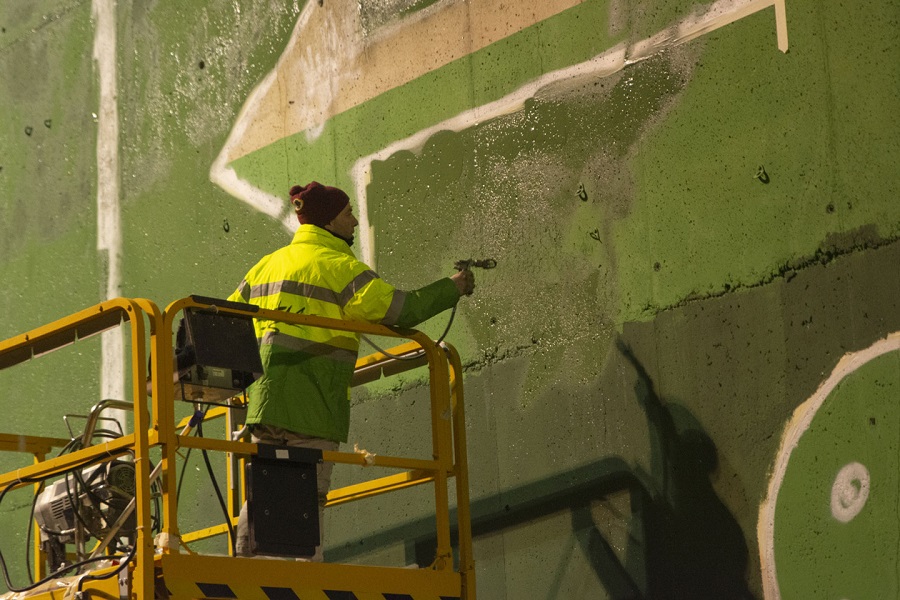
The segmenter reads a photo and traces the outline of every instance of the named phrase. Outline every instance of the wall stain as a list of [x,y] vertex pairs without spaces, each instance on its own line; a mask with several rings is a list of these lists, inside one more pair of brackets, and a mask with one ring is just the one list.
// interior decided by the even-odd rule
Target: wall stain
[[[615,222],[629,216],[635,192],[630,162],[642,140],[665,121],[691,77],[695,58],[703,45],[685,45],[655,55],[608,76],[590,75],[547,84],[526,101],[521,110],[489,119],[458,132],[442,130],[431,137],[418,153],[399,151],[385,160],[372,162],[371,181],[366,190],[369,205],[379,209],[369,213],[371,226],[379,232],[379,273],[399,287],[413,287],[441,268],[439,252],[431,263],[408,242],[423,228],[436,233],[428,242],[433,248],[470,248],[470,254],[494,256],[504,266],[484,277],[491,282],[477,293],[478,310],[465,314],[477,348],[499,348],[495,353],[483,353],[467,366],[487,365],[533,348],[526,342],[533,334],[543,340],[545,350],[533,375],[534,385],[527,385],[525,404],[545,386],[545,369],[583,367],[578,377],[595,376],[594,354],[604,348],[614,328],[617,301],[616,262],[612,232]],[[530,309],[531,304],[510,304],[507,299],[521,293],[521,273],[534,274],[529,302],[554,307],[553,319]],[[490,327],[486,315],[502,313],[509,318]]]

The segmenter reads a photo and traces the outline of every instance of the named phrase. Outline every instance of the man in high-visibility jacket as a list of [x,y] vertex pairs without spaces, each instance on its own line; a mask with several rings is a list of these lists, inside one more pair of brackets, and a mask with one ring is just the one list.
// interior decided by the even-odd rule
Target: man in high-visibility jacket
[[[455,305],[461,296],[473,293],[475,276],[467,269],[414,291],[405,292],[392,287],[352,254],[350,248],[357,223],[346,192],[314,182],[304,186],[294,186],[289,193],[300,224],[291,244],[263,258],[249,271],[229,300],[301,314],[411,327]],[[301,446],[330,451],[337,450],[339,443],[347,441],[350,407],[350,386],[359,347],[358,333],[280,323],[258,318],[255,323],[265,375],[249,388],[248,424],[254,442]],[[246,508],[242,511],[237,534],[237,554],[250,555]],[[332,463],[319,464],[320,525],[325,497],[329,489]],[[322,560],[321,545],[312,560]]]

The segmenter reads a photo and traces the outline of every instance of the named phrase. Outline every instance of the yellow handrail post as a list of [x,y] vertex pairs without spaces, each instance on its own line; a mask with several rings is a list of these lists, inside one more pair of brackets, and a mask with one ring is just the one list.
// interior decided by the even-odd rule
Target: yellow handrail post
[[161,447],[162,474],[161,481],[163,492],[163,525],[161,531],[161,545],[164,553],[179,552],[180,534],[177,517],[177,489],[176,452],[178,448],[174,423],[174,354],[172,333],[176,311],[171,311],[171,305],[161,313],[159,330],[156,340],[157,344],[158,366],[153,378],[155,406],[160,430],[159,443]]
[[462,380],[462,369],[460,357],[456,349],[450,343],[445,345],[452,371],[450,384],[454,407],[453,420],[454,453],[456,485],[458,539],[459,551],[459,570],[461,578],[462,592],[461,600],[475,600],[475,570],[472,549],[471,511],[470,506],[464,399]]
[[429,363],[433,454],[440,467],[435,479],[436,539],[437,543],[434,568],[444,570],[453,569],[452,550],[450,535],[448,475],[452,474],[452,444],[450,422],[449,372],[445,354],[428,338],[421,340],[416,335],[413,339],[419,341],[426,353]]
[[[150,300],[139,298],[132,301],[147,315],[149,327],[150,375],[158,373],[161,358],[160,353],[160,344],[158,340],[160,333],[162,321],[162,314],[158,307]],[[151,396],[150,421],[149,426],[150,430],[159,433],[160,425],[163,421],[159,413],[160,407],[158,400],[160,382],[153,376],[149,390]],[[154,445],[158,440],[150,439],[150,446]]]
[[149,436],[150,416],[147,405],[147,391],[146,387],[147,373],[145,339],[145,326],[142,311],[136,302],[124,300],[126,312],[130,313],[132,352],[132,381],[134,404],[134,449],[135,481],[136,547],[133,588],[139,598],[152,598],[154,586],[153,572],[154,546],[150,508],[150,475]]
[[[41,544],[39,530],[35,519],[33,525],[34,529],[33,550],[34,572],[35,580],[41,580],[47,575],[47,571],[45,563],[45,556]],[[47,454],[40,452],[34,452],[34,464],[37,464],[45,460]],[[42,487],[42,483],[34,483],[34,494],[37,495],[40,491]]]

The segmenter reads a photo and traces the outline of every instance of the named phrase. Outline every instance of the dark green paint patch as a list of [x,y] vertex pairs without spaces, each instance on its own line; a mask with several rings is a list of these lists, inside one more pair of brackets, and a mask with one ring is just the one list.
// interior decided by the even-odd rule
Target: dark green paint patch
[[[609,339],[592,357],[597,375],[584,383],[565,366],[543,370],[545,387],[525,406],[531,370],[554,364],[537,345],[467,371],[466,394],[470,465],[476,548],[504,548],[499,556],[516,561],[511,569],[521,577],[546,563],[546,555],[566,552],[566,572],[553,572],[560,580],[543,577],[531,585],[573,585],[568,568],[585,559],[588,574],[573,581],[588,587],[596,583],[596,574],[616,568],[608,554],[588,551],[599,546],[581,546],[576,532],[591,531],[593,522],[580,520],[591,489],[602,489],[611,468],[634,477],[679,510],[674,520],[641,525],[640,514],[618,513],[610,529],[622,533],[621,566],[640,586],[682,573],[699,573],[710,565],[691,564],[692,555],[709,559],[709,554],[685,554],[667,564],[654,563],[673,549],[672,542],[656,538],[671,527],[684,527],[678,544],[699,543],[698,550],[710,549],[691,537],[707,525],[696,521],[705,511],[691,511],[689,500],[698,498],[729,537],[709,533],[718,552],[709,563],[724,569],[711,579],[736,589],[743,580],[756,598],[762,597],[756,535],[758,513],[784,423],[799,404],[811,395],[845,352],[866,348],[889,331],[900,331],[900,281],[883,282],[885,272],[900,259],[900,243],[804,268],[795,278],[665,311],[651,321],[625,324],[620,338],[636,358],[630,363]],[[415,548],[425,549],[433,528],[426,514],[412,513],[387,527],[367,523],[372,533],[348,525],[365,521],[361,502],[359,513],[343,513],[332,531],[338,538],[333,559],[355,562],[390,544],[421,538]],[[428,448],[427,440],[404,432],[417,431],[409,403],[389,394],[354,406],[357,417],[351,437],[367,448],[381,442],[391,453],[401,453],[416,437],[415,449]],[[426,388],[405,393],[417,410],[428,404]],[[660,400],[653,422],[641,405],[654,395]],[[710,592],[684,596],[710,599],[741,597]],[[507,578],[485,577],[489,589]],[[543,553],[532,554],[530,542],[542,544]],[[661,435],[666,419],[671,418],[670,435]],[[646,548],[651,539],[659,553],[648,555]],[[617,539],[593,520],[608,541]],[[493,553],[485,561],[506,562]],[[592,504],[594,517],[605,501]],[[637,377],[635,362],[645,373]],[[652,435],[658,443],[649,452]],[[697,578],[678,585],[696,585]]]
[[[879,237],[877,227],[873,224],[840,234],[829,234],[821,247],[811,255],[793,259],[778,266],[773,272],[766,275],[757,281],[744,283],[724,283],[720,289],[701,295],[691,295],[674,305],[665,307],[647,305],[644,311],[656,313],[702,300],[726,295],[745,289],[768,285],[777,279],[783,279],[790,281],[795,278],[800,271],[815,265],[826,265],[844,256],[893,245],[900,241],[900,237],[886,239]],[[661,270],[654,266],[655,271]]]
[[[378,270],[402,287],[418,285],[463,257],[489,257],[498,260],[498,269],[476,273],[486,281],[474,300],[480,308],[467,324],[481,358],[466,353],[467,358],[492,362],[499,343],[503,357],[514,347],[532,347],[546,358],[540,369],[569,368],[577,376],[591,377],[592,367],[583,358],[598,351],[597,326],[609,331],[611,314],[615,314],[614,285],[609,276],[616,259],[607,238],[611,212],[620,217],[628,213],[631,197],[626,193],[612,197],[604,181],[611,171],[628,171],[627,158],[640,139],[679,92],[684,79],[674,73],[673,53],[649,59],[619,77],[600,79],[586,77],[562,86],[549,86],[517,112],[488,120],[460,132],[440,132],[431,137],[419,153],[403,152],[372,164],[372,182],[367,191],[370,221],[377,233]],[[554,352],[575,340],[580,340],[580,349],[562,353]],[[591,189],[591,199],[585,202],[578,194],[579,186]],[[521,307],[510,307],[509,298],[529,298]],[[524,274],[529,284],[526,291],[521,288]],[[608,210],[605,203],[616,203],[616,211]],[[543,379],[543,373],[533,373],[535,382]],[[605,149],[601,157],[596,157],[597,148]]]

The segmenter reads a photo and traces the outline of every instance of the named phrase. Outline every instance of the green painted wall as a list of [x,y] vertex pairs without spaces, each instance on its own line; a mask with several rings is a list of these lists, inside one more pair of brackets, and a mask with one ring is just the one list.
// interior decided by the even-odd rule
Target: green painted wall
[[[900,328],[900,175],[900,57],[900,1],[788,0],[789,53],[778,52],[772,7],[686,43],[663,48],[620,70],[554,74],[682,24],[712,3],[647,0],[588,0],[326,119],[320,132],[287,133],[229,165],[249,185],[281,197],[291,184],[316,179],[354,190],[353,164],[377,153],[364,187],[379,274],[401,287],[412,288],[451,272],[455,258],[495,257],[497,269],[479,273],[476,295],[462,302],[450,338],[465,360],[478,592],[481,598],[763,598],[776,580],[782,598],[897,596],[897,417],[888,405],[900,378],[896,352],[860,368],[826,401],[789,461],[774,513],[774,570],[759,557],[768,542],[758,531],[788,421],[849,352],[859,352]],[[190,293],[226,296],[256,259],[291,239],[283,225],[210,183],[210,170],[255,86],[276,66],[306,5],[255,1],[190,3],[161,0],[116,3],[122,292],[164,304]],[[93,49],[96,21],[89,0],[0,3],[0,220],[0,339],[12,336],[104,299],[109,260],[97,248],[97,120],[100,92]],[[84,412],[99,399],[100,340],[94,339],[0,374],[1,431],[67,437],[62,414]],[[396,564],[430,563],[433,501],[424,489],[328,511],[328,560]],[[427,453],[427,392],[415,375],[355,391],[351,442],[379,454]],[[442,6],[443,2],[347,3],[364,44]],[[839,467],[852,462],[868,465],[872,483],[860,517],[845,525],[833,520],[827,498]],[[0,504],[0,548],[17,581],[25,581],[24,540],[30,494],[17,491]],[[209,524],[216,507],[200,462],[193,456],[183,498],[185,526]],[[485,116],[465,116],[528,87],[518,109]],[[406,147],[402,140],[435,126],[421,147]],[[447,321],[439,316],[424,329],[436,337]],[[808,466],[809,457],[831,457],[820,472]],[[0,456],[4,471],[27,459]],[[337,469],[336,485],[359,477]],[[871,573],[862,581],[827,573]],[[886,550],[873,562],[869,539]],[[828,533],[810,541],[807,527]]]

